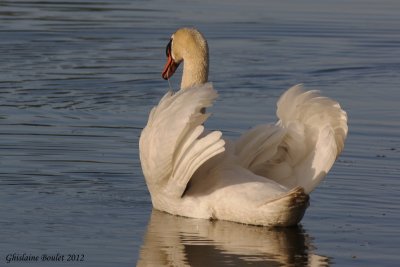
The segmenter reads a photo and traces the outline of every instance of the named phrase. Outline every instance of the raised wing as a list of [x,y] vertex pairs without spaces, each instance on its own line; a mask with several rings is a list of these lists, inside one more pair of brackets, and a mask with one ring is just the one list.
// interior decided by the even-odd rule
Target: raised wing
[[200,86],[178,91],[177,93],[168,92],[160,101],[158,105],[152,109],[148,122],[141,134],[139,146],[140,146],[140,158],[144,175],[151,194],[155,191],[163,190],[163,194],[167,194],[172,197],[181,197],[185,191],[187,184],[195,171],[206,161],[216,155],[224,151],[224,147],[225,141],[221,139],[222,133],[218,131],[214,131],[204,135],[204,128],[203,124],[210,115],[201,113],[201,109],[211,106],[217,94],[210,83],[208,83]]
[[273,180],[289,188],[293,188],[299,186],[303,187],[306,193],[310,193],[326,175],[343,148],[348,129],[346,112],[342,110],[337,102],[329,98],[320,96],[318,91],[303,92],[301,85],[296,85],[283,94],[278,102],[277,116],[280,120],[274,125],[260,125],[243,134],[236,143],[235,152],[239,159],[241,165],[255,173]]

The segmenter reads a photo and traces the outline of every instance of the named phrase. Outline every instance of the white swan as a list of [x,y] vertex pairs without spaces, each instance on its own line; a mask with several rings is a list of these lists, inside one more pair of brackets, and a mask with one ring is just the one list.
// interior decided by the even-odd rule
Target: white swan
[[277,114],[279,121],[275,124],[257,126],[245,133],[235,142],[223,139],[220,131],[205,132],[203,124],[209,115],[204,112],[206,107],[210,106],[218,95],[208,81],[208,48],[206,40],[196,29],[182,28],[173,34],[167,48],[167,63],[162,74],[164,79],[170,78],[178,66],[183,60],[184,66],[181,88],[177,93],[168,92],[152,110],[147,124],[140,137],[140,157],[143,171],[154,208],[176,215],[198,218],[210,218],[263,226],[288,226],[296,224],[301,220],[308,205],[308,195],[320,182],[325,176],[342,150],[347,133],[347,116],[338,103],[321,95],[316,91],[303,92],[300,85],[292,87],[282,95],[278,102]]

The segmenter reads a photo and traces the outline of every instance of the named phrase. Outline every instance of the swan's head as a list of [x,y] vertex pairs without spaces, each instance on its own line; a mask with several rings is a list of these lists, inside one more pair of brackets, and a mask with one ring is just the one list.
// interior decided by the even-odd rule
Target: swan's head
[[[186,65],[193,65],[198,67],[198,69],[202,69],[206,76],[208,76],[208,46],[206,41],[202,34],[196,29],[192,28],[181,28],[174,33],[171,37],[166,49],[167,62],[162,73],[162,77],[165,79],[169,79],[174,73],[181,62],[184,61]],[[191,75],[200,75],[196,74],[196,70],[192,68],[190,71],[192,72]]]

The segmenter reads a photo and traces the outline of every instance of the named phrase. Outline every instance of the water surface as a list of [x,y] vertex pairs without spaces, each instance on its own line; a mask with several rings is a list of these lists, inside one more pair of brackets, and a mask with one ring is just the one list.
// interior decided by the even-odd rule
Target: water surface
[[[400,244],[399,209],[400,110],[397,103],[400,98],[400,21],[398,1],[301,1],[233,1],[137,1],[120,0],[114,1],[28,1],[1,1],[0,8],[0,247],[1,266],[5,263],[5,256],[10,253],[44,254],[77,253],[85,255],[85,262],[79,262],[80,266],[130,266],[159,259],[148,255],[163,253],[169,264],[187,264],[193,266],[231,265],[312,266],[396,266]],[[168,89],[168,84],[159,77],[165,58],[165,47],[171,34],[180,26],[197,26],[209,40],[211,58],[210,77],[220,96],[212,110],[214,114],[206,125],[213,129],[222,129],[227,137],[234,137],[255,124],[275,121],[275,102],[285,89],[297,83],[304,83],[307,88],[322,90],[324,94],[337,99],[348,113],[350,130],[344,151],[324,182],[311,194],[311,204],[299,228],[272,230],[223,222],[211,222],[178,218],[152,211],[150,199],[141,170],[138,155],[138,139],[150,109]],[[37,266],[33,263],[13,262],[8,266]],[[171,82],[175,89],[179,85],[178,72]],[[172,227],[164,228],[158,225],[160,220]],[[176,252],[179,258],[169,259]]]

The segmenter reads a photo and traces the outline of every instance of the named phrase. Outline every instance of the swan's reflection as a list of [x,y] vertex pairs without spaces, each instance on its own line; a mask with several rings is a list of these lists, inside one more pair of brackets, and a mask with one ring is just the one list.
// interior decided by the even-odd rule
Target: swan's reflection
[[329,266],[328,258],[312,254],[313,249],[310,238],[301,227],[271,229],[263,227],[251,226],[222,221],[211,221],[199,219],[192,219],[175,216],[153,210],[148,227],[140,253],[140,258],[137,266],[245,266],[249,265],[254,266]]

